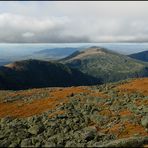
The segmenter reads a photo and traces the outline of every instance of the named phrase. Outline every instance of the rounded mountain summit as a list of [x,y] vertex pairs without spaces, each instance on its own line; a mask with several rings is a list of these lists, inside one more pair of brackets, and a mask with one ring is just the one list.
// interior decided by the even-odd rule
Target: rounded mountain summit
[[86,74],[87,74],[96,78],[100,78],[102,81],[103,82],[109,82],[116,81],[129,78],[136,77],[143,77],[148,76],[148,63],[141,62],[135,59],[133,59],[125,55],[120,54],[106,49],[104,48],[96,47],[94,46],[82,51],[77,51],[72,54],[69,56],[61,60],[62,63],[67,65],[71,67],[71,68],[75,68]]

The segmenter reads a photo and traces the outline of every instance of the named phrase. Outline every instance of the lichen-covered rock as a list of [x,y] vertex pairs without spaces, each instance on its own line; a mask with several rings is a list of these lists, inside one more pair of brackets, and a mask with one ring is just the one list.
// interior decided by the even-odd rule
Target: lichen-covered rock
[[148,115],[147,117],[143,117],[141,120],[141,123],[143,127],[148,128]]
[[82,138],[87,141],[93,140],[94,139],[96,134],[97,134],[97,130],[96,127],[92,126],[94,127],[87,127],[82,130]]
[[77,147],[77,142],[73,141],[67,141],[65,147]]
[[10,147],[17,147],[18,145],[18,143],[13,142],[13,143],[8,146]]
[[143,112],[146,114],[148,114],[148,107],[146,106],[143,107]]
[[143,146],[143,145],[148,143],[148,137],[133,137],[129,138],[125,138],[117,140],[112,141],[107,143],[107,144],[100,145],[96,145],[96,147],[139,147]]
[[[68,103],[60,103],[56,108],[48,110],[42,114],[24,118],[12,118],[8,117],[0,119],[0,147],[50,147],[98,147],[131,147],[142,146],[148,143],[147,139],[142,139],[146,138],[148,129],[147,126],[148,123],[147,118],[147,109],[146,103],[140,95],[129,94],[123,93],[115,89],[111,91],[112,85],[107,86],[91,86],[90,91],[98,92],[98,96],[94,94],[94,96],[90,96],[89,93],[76,94],[68,99]],[[98,90],[106,91],[106,97],[99,96]],[[26,96],[27,102],[32,98]],[[121,139],[124,137],[130,137],[134,136],[133,138]],[[52,112],[53,116],[49,118],[49,116]],[[143,138],[139,137],[143,135]],[[62,114],[60,113],[62,110]],[[128,112],[132,112],[131,114]],[[138,130],[142,130],[139,132]]]
[[24,139],[28,138],[30,134],[26,131],[28,130],[25,131],[21,130],[20,131],[16,133],[16,136],[22,139]]
[[53,142],[45,142],[44,146],[42,147],[56,147],[56,144]]
[[21,147],[28,147],[32,146],[32,140],[28,138],[29,139],[25,139],[21,141]]
[[46,130],[46,136],[49,137],[55,134],[55,130],[50,127],[49,126]]
[[36,135],[40,133],[44,130],[44,127],[43,127],[39,125],[33,125],[35,126],[31,126],[28,130],[28,132],[34,135]]
[[10,123],[13,119],[14,118],[7,116],[9,117],[1,118],[1,124],[3,124]]
[[11,141],[7,139],[2,139],[4,140],[0,140],[0,147],[8,147],[11,143]]

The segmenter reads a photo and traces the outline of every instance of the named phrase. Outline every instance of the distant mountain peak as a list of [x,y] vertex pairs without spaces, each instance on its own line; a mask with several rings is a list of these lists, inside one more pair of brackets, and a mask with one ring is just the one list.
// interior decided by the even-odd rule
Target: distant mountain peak
[[127,78],[134,77],[143,77],[148,75],[147,72],[147,65],[145,64],[128,57],[128,56],[123,55],[107,49],[99,47],[94,47],[94,46],[83,50],[83,51],[76,52],[71,55],[68,57],[60,61],[63,63],[73,68],[75,68],[87,74],[97,78],[101,78],[105,82],[111,82],[116,81]]
[[88,48],[84,51],[87,52],[95,52],[99,54],[108,52],[109,50],[106,49],[101,47],[93,46]]
[[136,53],[129,55],[129,57],[139,60],[146,62],[148,62],[148,50],[146,51],[144,51]]
[[77,51],[78,48],[68,47],[64,47],[62,48],[58,48],[46,49],[35,52],[29,57],[32,57],[36,59],[40,59],[44,60],[47,59],[45,60],[59,59],[64,58],[68,56],[74,52]]
[[44,62],[44,61],[32,59],[30,59],[26,60],[16,61],[14,62],[3,66],[5,67],[18,70],[24,69],[27,65],[35,64],[36,62],[36,64],[40,62]]
[[91,47],[87,49],[86,50],[81,52],[75,57],[72,59],[78,59],[92,55],[98,55],[96,54],[102,55],[106,54],[106,52],[100,48],[96,47]]
[[110,53],[111,54],[116,54],[118,53],[108,50],[108,49],[96,46],[91,46],[93,47],[90,47],[86,49],[81,51],[77,51],[73,53],[69,56],[63,59],[64,60],[74,60],[81,59],[89,57],[95,56],[99,55],[97,56],[105,55]]

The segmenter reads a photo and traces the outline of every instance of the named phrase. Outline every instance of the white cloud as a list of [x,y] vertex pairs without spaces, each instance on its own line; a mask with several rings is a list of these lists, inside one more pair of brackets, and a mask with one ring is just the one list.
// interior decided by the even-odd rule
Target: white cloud
[[50,42],[50,38],[54,37],[54,36],[59,34],[60,32],[64,30],[65,24],[68,23],[68,18],[66,17],[59,17],[41,18],[43,19],[39,18],[31,17],[20,15],[5,13],[1,14],[0,15],[0,42],[41,42]]
[[21,2],[17,1],[15,2],[0,2],[0,42],[93,42],[130,41],[148,41],[148,20],[147,22],[148,14],[148,2],[144,1],[132,2],[128,2],[104,1],[97,2],[93,1],[79,2],[70,2],[62,1],[64,2],[54,1],[50,2],[42,1],[44,2],[39,1],[37,2],[33,1],[29,2]]
[[26,32],[22,34],[23,37],[28,38],[32,37],[36,34],[30,32]]

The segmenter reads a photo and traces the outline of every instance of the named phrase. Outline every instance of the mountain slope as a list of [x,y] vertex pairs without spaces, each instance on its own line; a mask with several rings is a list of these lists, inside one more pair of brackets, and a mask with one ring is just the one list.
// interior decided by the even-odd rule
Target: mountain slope
[[128,57],[127,56],[116,53],[103,48],[96,47],[92,47],[85,50],[80,52],[80,51],[74,53],[68,57],[61,60],[61,62],[73,68],[76,68],[87,74],[88,74],[97,78],[101,78],[103,81],[104,82],[113,81],[117,81],[123,79],[125,79],[131,77],[141,77],[148,76],[148,65]]
[[129,57],[139,60],[146,62],[148,62],[148,51],[145,51],[141,52],[129,55]]
[[22,89],[31,88],[42,87],[46,87],[53,86],[51,87],[58,86],[63,86],[82,85],[88,85],[101,82],[97,79],[82,73],[82,72],[79,71],[68,67],[62,64],[58,63],[49,62],[37,60],[23,60],[25,61],[20,61],[16,62],[0,67],[0,88],[3,89]]
[[6,65],[7,64],[11,62],[9,60],[0,58],[0,66]]
[[9,63],[10,62],[1,62],[0,60],[0,66],[2,66]]
[[148,143],[148,120],[147,116],[148,94],[148,78],[142,78],[138,79],[129,79],[125,81],[121,81],[116,83],[111,83],[93,86],[88,86],[51,88],[33,89],[18,91],[0,91],[0,128],[0,147],[38,147],[36,146],[45,147],[131,147],[146,147]]

